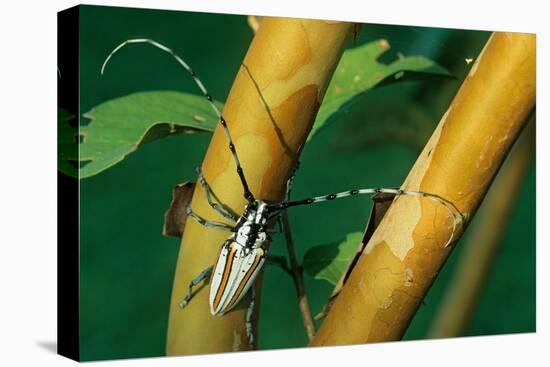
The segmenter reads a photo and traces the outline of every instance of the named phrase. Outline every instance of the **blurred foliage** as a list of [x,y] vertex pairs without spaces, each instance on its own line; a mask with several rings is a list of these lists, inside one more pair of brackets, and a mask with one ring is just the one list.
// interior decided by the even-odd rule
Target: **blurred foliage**
[[[350,108],[347,115],[343,119],[341,128],[335,133],[334,150],[340,152],[346,152],[359,154],[364,153],[376,145],[383,145],[389,142],[408,147],[413,151],[420,151],[431,134],[434,126],[434,119],[426,108],[410,95],[401,92],[401,85],[391,85],[383,88],[378,88],[369,92],[358,108]],[[392,103],[387,103],[388,99]]]
[[[81,356],[85,360],[156,356],[164,354],[170,295],[180,240],[161,236],[163,214],[170,202],[172,186],[195,177],[195,168],[202,160],[210,138],[209,134],[176,135],[144,146],[108,170],[80,182],[80,318]],[[421,80],[380,87],[368,92],[351,106],[342,123],[328,125],[304,150],[293,192],[295,198],[362,187],[396,186],[400,184],[414,162],[423,143],[435,126],[470,68],[464,59],[476,57],[488,37],[487,32],[377,25],[364,25],[355,47],[385,38],[393,47],[380,57],[379,63],[391,63],[402,55],[420,55],[433,60],[454,75],[456,79]],[[253,35],[243,16],[103,7],[82,6],[80,21],[80,104],[80,111],[87,111],[106,101],[140,91],[169,90],[196,93],[196,87],[172,59],[152,48],[132,48],[120,53],[116,62],[110,65],[108,76],[100,77],[99,69],[106,55],[124,39],[140,37],[153,38],[178,50],[197,71],[215,99],[224,101]],[[505,238],[468,335],[477,335],[535,331],[535,173],[533,164],[521,193],[511,224],[505,231]],[[289,212],[299,259],[314,245],[341,241],[347,233],[362,231],[369,216],[371,202],[368,197],[357,197],[308,207],[293,208]],[[306,346],[307,342],[292,280],[287,274],[276,267],[266,267],[260,309],[259,348],[266,349]],[[408,330],[405,339],[423,339],[457,257],[452,254]],[[314,314],[321,310],[333,288],[330,283],[306,276],[306,288]],[[415,136],[412,144],[405,138],[397,138],[384,123],[389,118],[398,130],[402,128]],[[277,257],[286,254],[283,239],[280,235],[271,245],[270,252]],[[461,252],[460,242],[455,251]]]

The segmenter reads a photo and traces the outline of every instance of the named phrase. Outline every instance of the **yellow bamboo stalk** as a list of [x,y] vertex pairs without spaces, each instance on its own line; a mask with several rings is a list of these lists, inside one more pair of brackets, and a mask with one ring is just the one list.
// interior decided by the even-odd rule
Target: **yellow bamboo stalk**
[[481,291],[486,282],[489,271],[502,241],[504,230],[507,226],[516,204],[522,183],[529,165],[532,161],[535,145],[535,122],[533,121],[528,125],[528,130],[523,133],[499,173],[487,196],[481,209],[480,217],[458,262],[452,278],[446,289],[442,303],[429,331],[429,338],[459,337],[463,335],[471,320],[473,313],[477,307]]
[[[468,219],[475,213],[497,171],[535,104],[535,36],[526,34],[494,33],[488,42],[404,183],[403,188],[437,194],[453,202]],[[402,196],[396,199],[375,232],[311,344],[315,346],[349,344],[398,340],[402,337],[417,309],[451,251],[452,246],[444,247],[452,231],[453,218],[439,205],[424,198]],[[455,234],[455,238],[461,234],[462,228]]]
[[[248,182],[253,193],[257,198],[275,202],[283,198],[286,181],[304,144],[331,77],[344,49],[345,43],[353,24],[340,22],[275,18],[264,18],[255,36],[232,87],[223,112],[226,119]],[[171,299],[166,351],[168,355],[176,355],[236,351],[249,349],[245,328],[245,315],[248,304],[246,297],[237,308],[222,317],[211,316],[208,305],[208,286],[198,291],[187,307],[182,310],[177,306],[186,293],[189,282],[201,271],[215,262],[227,233],[205,228],[189,218],[183,234]],[[219,125],[213,136],[202,166],[206,178],[219,198],[236,212],[241,213],[245,204],[242,187],[223,132]],[[224,220],[210,208],[198,184],[192,199],[192,209],[209,220]],[[256,289],[259,297],[260,278]]]

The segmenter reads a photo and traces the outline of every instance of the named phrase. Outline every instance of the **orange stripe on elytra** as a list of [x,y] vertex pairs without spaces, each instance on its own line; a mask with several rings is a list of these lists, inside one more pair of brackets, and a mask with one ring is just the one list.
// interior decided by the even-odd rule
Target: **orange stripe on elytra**
[[257,255],[253,264],[246,274],[234,295],[232,299],[227,308],[228,310],[232,307],[239,297],[244,287],[247,283],[249,279],[252,275],[258,266],[260,261],[263,257],[264,253],[263,252],[258,254]]
[[215,297],[214,304],[214,309],[217,310],[218,308],[219,303],[227,285],[228,279],[229,281],[230,271],[233,261],[236,250],[233,246],[227,256],[227,258],[224,270],[222,281]]

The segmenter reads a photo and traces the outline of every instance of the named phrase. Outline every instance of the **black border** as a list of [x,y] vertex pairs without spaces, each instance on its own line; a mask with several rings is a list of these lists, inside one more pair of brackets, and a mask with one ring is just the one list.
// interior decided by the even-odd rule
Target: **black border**
[[[77,178],[70,177],[57,170],[57,203],[58,207],[57,224],[58,243],[57,252],[58,269],[57,278],[57,353],[74,360],[80,361],[79,320],[79,182]],[[58,106],[79,117],[79,20],[80,8],[77,6],[58,12],[58,19],[57,49],[58,57]],[[76,157],[78,153],[78,146],[75,139],[74,151]],[[77,118],[70,122],[78,126],[80,120]]]

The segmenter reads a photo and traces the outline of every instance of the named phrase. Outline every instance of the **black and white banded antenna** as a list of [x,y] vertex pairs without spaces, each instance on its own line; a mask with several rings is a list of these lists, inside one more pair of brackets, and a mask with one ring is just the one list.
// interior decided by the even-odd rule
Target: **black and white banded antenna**
[[253,202],[255,199],[249,188],[233,142],[226,121],[218,107],[215,105],[211,96],[202,82],[192,68],[178,55],[171,49],[158,42],[151,39],[143,38],[139,39],[130,39],[123,42],[113,49],[104,62],[101,68],[101,74],[102,76],[108,63],[115,53],[127,45],[132,44],[137,44],[142,43],[151,45],[169,54],[190,74],[194,81],[208,101],[210,105],[216,114],[223,128],[231,152],[236,165],[238,174],[244,190],[244,196],[249,203]]
[[409,196],[424,197],[436,203],[444,206],[453,218],[453,226],[451,235],[444,247],[450,246],[458,225],[466,219],[465,215],[457,208],[455,204],[444,198],[438,195],[424,192],[405,190],[398,188],[368,188],[366,189],[357,189],[331,194],[313,197],[299,200],[287,201],[270,205],[269,210],[275,215],[281,211],[293,206],[309,205],[326,201],[334,200],[362,194],[369,194],[371,195],[381,193],[392,194],[396,196],[400,196],[405,195]]

